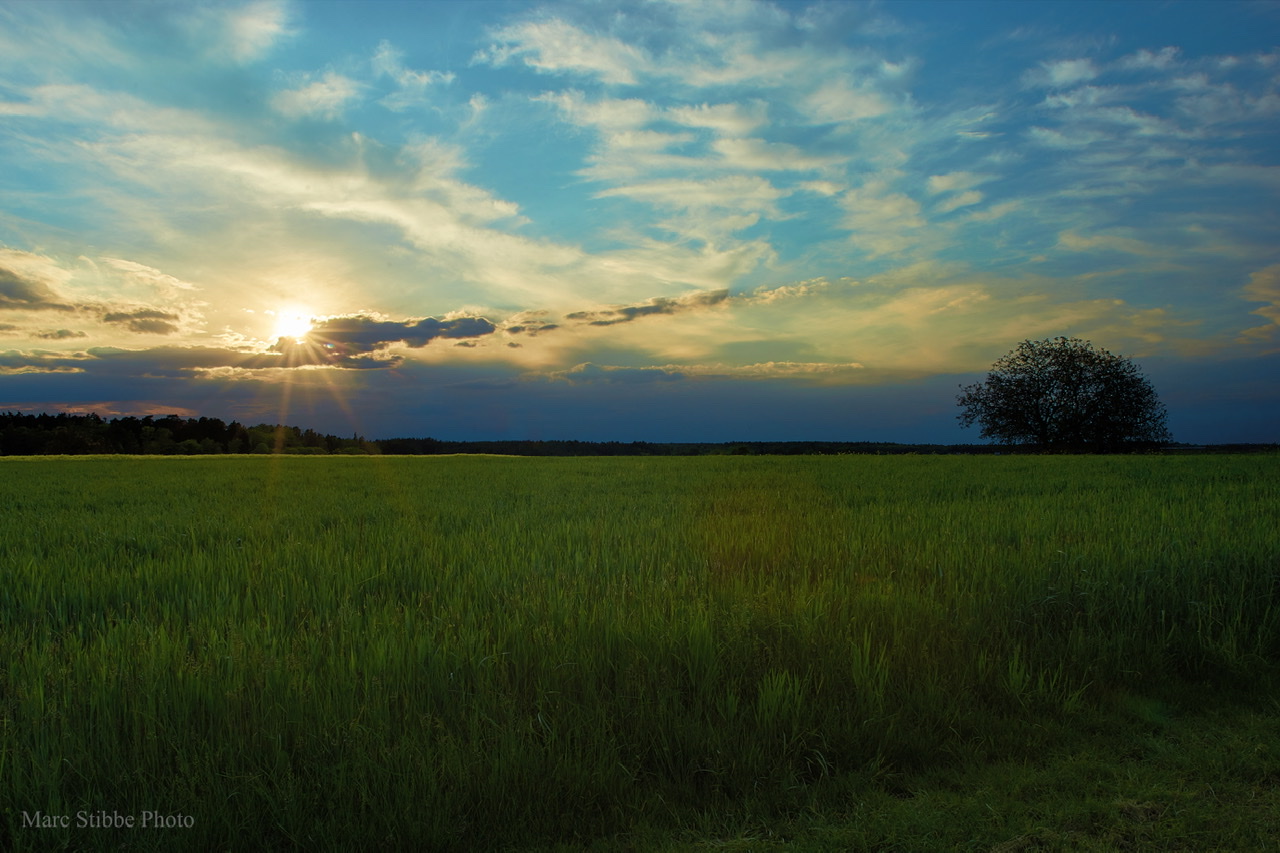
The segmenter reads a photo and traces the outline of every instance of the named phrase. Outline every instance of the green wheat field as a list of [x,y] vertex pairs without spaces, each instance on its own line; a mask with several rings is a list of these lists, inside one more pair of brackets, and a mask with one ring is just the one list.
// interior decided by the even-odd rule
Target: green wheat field
[[1280,849],[1280,681],[1280,455],[1157,457],[920,456],[618,458],[402,457],[5,458],[0,463],[0,848],[15,850],[460,849]]

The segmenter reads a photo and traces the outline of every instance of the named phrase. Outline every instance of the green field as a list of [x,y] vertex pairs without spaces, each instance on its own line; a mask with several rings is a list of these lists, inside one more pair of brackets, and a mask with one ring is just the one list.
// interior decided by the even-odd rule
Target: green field
[[[1280,703],[1274,700],[1280,651],[1280,456],[741,457],[548,459],[493,457],[0,458],[0,849],[499,849],[504,847],[754,849],[790,842],[799,849],[1276,849],[1280,830]],[[78,825],[131,817],[133,828]],[[71,825],[35,828],[36,813]]]

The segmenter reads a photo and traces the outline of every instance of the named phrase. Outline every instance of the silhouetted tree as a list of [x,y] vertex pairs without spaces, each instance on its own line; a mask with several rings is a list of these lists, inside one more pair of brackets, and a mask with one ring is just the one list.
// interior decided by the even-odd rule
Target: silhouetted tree
[[1015,444],[1032,444],[1046,450],[1087,450],[1105,452],[1166,442],[1171,438],[1166,426],[1166,413],[1154,389],[1131,360],[1094,347],[1090,342],[1075,338],[1060,337],[1038,341],[1024,341],[1014,350],[997,361],[985,381],[964,387],[956,402],[963,410],[958,418],[964,428],[979,423],[982,437]]

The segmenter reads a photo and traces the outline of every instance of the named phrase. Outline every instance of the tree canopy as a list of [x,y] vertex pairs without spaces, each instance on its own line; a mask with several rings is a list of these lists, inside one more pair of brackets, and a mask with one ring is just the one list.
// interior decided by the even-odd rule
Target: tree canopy
[[1108,452],[1164,443],[1172,439],[1166,425],[1166,412],[1153,387],[1131,360],[1094,347],[1090,342],[1076,338],[1058,337],[1039,341],[1026,340],[995,363],[984,381],[963,388],[956,401],[963,410],[958,418],[962,426],[981,425],[981,436],[1004,443],[1035,445],[1044,450],[1077,450]]

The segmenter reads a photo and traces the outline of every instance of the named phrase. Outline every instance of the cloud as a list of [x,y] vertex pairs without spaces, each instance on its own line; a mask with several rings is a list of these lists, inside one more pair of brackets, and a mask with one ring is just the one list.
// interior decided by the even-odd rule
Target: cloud
[[736,366],[712,365],[687,368],[692,375],[703,376],[715,376],[754,379],[796,379],[813,381],[824,384],[843,384],[866,370],[865,366],[858,362],[833,363],[823,362],[770,362]]
[[5,255],[13,256],[26,253],[11,252],[0,252],[0,310],[46,310],[73,311],[74,307],[61,301],[48,284],[33,275],[6,263]]
[[967,190],[992,179],[990,175],[964,171],[957,171],[949,173],[929,176],[927,183],[928,191],[932,194],[939,194],[949,192],[959,192]]
[[769,180],[757,175],[734,175],[720,178],[697,180],[663,179],[636,183],[604,190],[597,193],[600,198],[620,196],[643,201],[661,207],[705,212],[712,208],[728,208],[738,213],[752,213],[779,216],[775,203],[790,192],[774,186]]
[[642,99],[599,98],[590,100],[579,90],[568,90],[556,93],[543,93],[533,98],[533,102],[543,102],[557,107],[570,122],[578,126],[610,131],[633,130],[642,127],[655,119],[660,114],[653,104]]
[[613,37],[590,34],[558,18],[545,18],[540,20],[531,20],[498,29],[491,33],[493,44],[475,54],[472,61],[502,66],[517,60],[541,73],[567,73],[596,78],[605,83],[630,85],[637,83],[637,75],[651,65],[643,50]]
[[769,304],[789,299],[802,298],[816,295],[828,291],[832,283],[824,277],[798,282],[794,284],[771,287],[763,286],[756,288],[751,294],[739,298],[744,302],[754,304]]
[[331,120],[339,118],[347,104],[359,96],[363,86],[350,78],[330,71],[325,73],[321,79],[308,81],[310,75],[304,75],[304,82],[296,88],[278,92],[272,99],[272,104],[278,112],[290,118],[316,117]]
[[260,0],[237,7],[219,8],[225,30],[225,47],[236,61],[246,63],[262,57],[281,39],[292,34],[290,27],[290,5],[284,0]]
[[33,334],[32,336],[39,339],[52,340],[61,340],[88,337],[87,333],[80,331],[76,331],[65,329],[60,329],[56,330],[40,331]]
[[[437,338],[476,338],[495,333],[497,326],[483,317],[458,317],[442,320],[431,317],[401,322],[381,319],[364,315],[353,315],[327,318],[315,324],[306,336],[306,345],[315,345],[341,354],[373,352],[395,343],[401,343],[411,348],[422,348]],[[285,344],[292,349],[294,344]]]
[[749,171],[807,171],[824,168],[846,160],[847,156],[829,155],[817,156],[808,154],[800,147],[784,143],[772,143],[752,138],[727,138],[714,141],[711,147],[720,156],[727,167]]
[[728,297],[728,289],[690,294],[679,298],[656,297],[640,304],[615,307],[593,311],[580,311],[566,314],[564,318],[586,323],[593,326],[607,326],[630,322],[644,316],[657,315],[668,315],[691,310],[697,310],[723,303]]
[[1142,49],[1121,59],[1118,64],[1121,69],[1147,69],[1163,71],[1170,69],[1177,63],[1180,51],[1176,46],[1167,46],[1156,52]]
[[642,368],[597,365],[589,362],[576,365],[567,369],[534,375],[553,381],[562,381],[572,384],[595,383],[624,384],[628,385],[678,381],[685,378],[685,374],[678,368],[664,367],[640,367]]
[[1099,72],[1090,59],[1073,59],[1044,62],[1035,70],[1027,74],[1025,80],[1030,85],[1060,88],[1091,80],[1098,76]]
[[825,83],[802,99],[801,106],[811,121],[822,124],[844,124],[882,116],[891,110],[892,106],[883,95],[865,86],[857,85],[847,78],[833,80]]
[[110,266],[123,272],[133,278],[147,283],[166,295],[175,296],[183,292],[199,289],[194,284],[184,281],[157,269],[137,262],[117,258],[105,257],[100,259]]
[[918,231],[926,225],[919,203],[904,193],[890,191],[888,179],[876,179],[868,182],[861,187],[848,190],[840,199],[840,205],[846,212],[841,225],[850,232],[850,241],[875,256],[898,253],[919,244]]
[[864,365],[854,362],[841,363],[765,362],[745,365],[691,364],[633,367],[600,365],[589,362],[579,364],[567,369],[526,375],[524,380],[537,379],[566,382],[572,384],[601,383],[634,385],[695,379],[735,379],[758,380],[785,379],[817,384],[845,384],[864,371]]
[[1058,246],[1074,251],[1112,251],[1144,256],[1158,256],[1161,251],[1139,240],[1110,234],[1083,235],[1073,231],[1064,231],[1059,236]]
[[970,190],[961,193],[957,193],[941,201],[934,206],[934,211],[940,214],[946,214],[963,207],[966,207],[981,203],[985,197],[983,193],[975,190]]
[[545,310],[532,310],[519,313],[508,318],[501,329],[511,335],[526,334],[531,337],[535,337],[540,333],[555,330],[561,327],[558,323],[547,322],[546,318],[549,312]]
[[311,345],[289,341],[278,349],[267,352],[252,352],[220,347],[198,346],[168,346],[139,349],[112,347],[92,347],[80,352],[64,353],[40,350],[24,351],[12,350],[0,353],[0,369],[12,373],[86,373],[102,379],[189,379],[194,375],[206,375],[211,371],[220,371],[223,378],[235,378],[259,372],[275,371],[282,375],[299,368],[374,369],[396,367],[405,361],[402,357],[382,353],[370,355],[347,355]]
[[1242,334],[1248,337],[1274,336],[1280,323],[1280,263],[1252,272],[1249,277],[1249,282],[1242,290],[1242,297],[1251,302],[1263,302],[1267,304],[1250,312],[1271,322],[1267,325],[1247,330]]
[[122,325],[134,332],[150,334],[170,335],[178,332],[179,328],[176,324],[180,317],[175,314],[153,309],[138,309],[131,311],[109,311],[103,314],[102,318],[104,322]]
[[724,136],[743,136],[765,125],[768,120],[768,104],[763,100],[755,99],[746,103],[732,103],[684,105],[667,108],[663,116],[667,119],[683,126],[709,129]]
[[398,89],[377,102],[391,111],[400,111],[427,103],[429,99],[428,92],[433,86],[450,83],[456,78],[453,73],[434,71],[417,71],[406,67],[403,63],[403,53],[395,48],[388,41],[384,40],[379,44],[372,60],[372,66],[375,73],[389,77],[396,83]]
[[[175,335],[181,331],[181,313],[149,306],[68,295],[68,291],[75,292],[74,279],[79,271],[66,268],[51,258],[12,250],[0,250],[0,310],[30,311],[47,310],[74,312],[141,334]],[[157,290],[172,304],[176,303],[186,310],[192,306],[180,298],[187,295],[192,286],[145,265],[113,258],[105,258],[107,268],[123,274],[121,279],[107,279],[116,294],[123,294],[131,283],[139,281],[150,296]],[[48,340],[63,340],[86,337],[85,331],[58,330],[32,330],[32,337]],[[80,257],[81,261],[89,265],[96,274],[98,269],[91,259]]]

